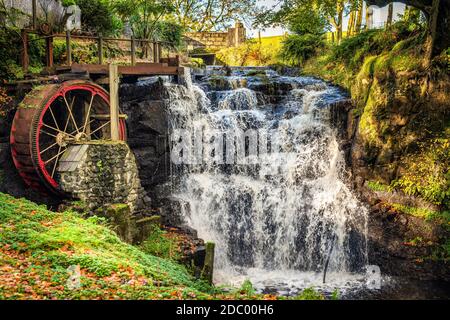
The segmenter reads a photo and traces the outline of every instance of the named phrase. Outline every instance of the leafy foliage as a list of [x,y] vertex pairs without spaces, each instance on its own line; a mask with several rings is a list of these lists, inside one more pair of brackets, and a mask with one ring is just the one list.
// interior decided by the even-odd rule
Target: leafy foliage
[[12,108],[11,101],[12,103],[12,98],[8,95],[6,89],[2,87],[0,87],[0,118],[6,116]]
[[438,205],[441,204],[450,209],[450,139],[446,138],[436,138],[420,144],[420,151],[405,160],[408,170],[398,179],[392,182],[392,186],[399,188],[409,195],[419,195],[423,198]]
[[303,65],[303,62],[315,55],[317,51],[321,48],[325,47],[324,39],[322,35],[308,34],[301,35],[290,35],[283,41],[283,45],[280,56],[281,54],[282,59],[295,66]]
[[379,30],[370,30],[362,32],[355,36],[343,39],[340,45],[333,47],[330,60],[337,60],[342,62],[353,70],[359,69],[361,67],[365,57],[374,55],[378,55],[386,51],[392,50],[403,40],[408,40],[408,46],[413,46],[422,43],[424,39],[424,31],[420,29],[416,29],[410,30],[407,24],[400,22],[396,22],[387,33]]
[[221,30],[227,28],[236,20],[246,20],[249,18],[254,16],[257,9],[256,2],[255,0],[188,0],[182,1],[176,0],[172,2],[174,9],[172,16],[174,20],[186,30],[191,31],[204,31]]
[[164,21],[159,21],[155,27],[154,38],[167,43],[166,45],[169,44],[174,48],[179,48],[182,44],[182,39],[184,30],[180,25],[172,22]]
[[[323,295],[312,288],[306,288],[298,295],[293,299],[298,300],[325,300],[325,299],[324,295]],[[335,296],[337,299],[337,297],[335,294],[333,297],[334,300]]]
[[171,13],[175,9],[169,0],[117,0],[114,3],[114,8],[123,21],[128,21],[135,38],[148,39],[154,39],[158,24],[162,17]]
[[278,52],[279,52],[281,42],[280,41],[281,37],[274,37],[266,39],[268,40],[266,42],[263,37],[261,45],[256,39],[249,40],[240,46],[223,49],[216,53],[217,59],[226,65],[237,66],[258,66],[275,64],[279,62]]
[[168,233],[163,230],[156,224],[152,226],[152,231],[149,237],[141,246],[142,250],[147,253],[155,256],[167,259],[177,260],[179,257],[179,253],[177,249],[177,244],[174,240],[164,236]]
[[122,30],[123,24],[118,18],[115,14],[111,1],[107,0],[74,0],[75,2],[80,8],[82,12],[81,19],[82,26],[83,30],[92,32],[96,34],[101,33],[104,35],[114,35]]

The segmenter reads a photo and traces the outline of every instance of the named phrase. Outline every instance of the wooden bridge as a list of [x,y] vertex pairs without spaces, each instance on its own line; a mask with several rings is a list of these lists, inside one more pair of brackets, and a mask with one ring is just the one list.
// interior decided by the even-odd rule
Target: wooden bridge
[[[72,34],[68,31],[64,34],[55,34],[51,33],[47,35],[42,30],[38,31],[34,29],[22,29],[22,46],[21,61],[24,72],[27,73],[29,69],[29,46],[31,41],[45,40],[45,57],[47,70],[51,73],[58,74],[68,72],[78,73],[87,72],[95,77],[99,76],[108,75],[109,65],[104,63],[104,48],[105,42],[128,43],[130,50],[131,65],[127,66],[119,66],[119,74],[125,77],[129,76],[136,77],[163,75],[168,75],[177,76],[183,73],[183,69],[179,64],[179,56],[171,57],[169,50],[164,58],[162,49],[163,45],[170,47],[170,43],[145,39],[123,38],[111,38],[99,36],[91,36]],[[93,41],[97,44],[97,64],[81,64],[73,63],[72,56],[72,48],[71,44],[74,39]],[[65,38],[66,42],[66,63],[61,66],[55,66],[54,61],[54,47],[53,43],[55,38]],[[151,49],[153,58],[147,62],[136,62],[136,44],[138,43]],[[30,34],[36,34],[40,37],[30,39]]]

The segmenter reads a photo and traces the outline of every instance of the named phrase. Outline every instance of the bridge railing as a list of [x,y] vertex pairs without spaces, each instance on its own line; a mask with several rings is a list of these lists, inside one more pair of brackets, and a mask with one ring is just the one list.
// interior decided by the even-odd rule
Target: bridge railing
[[[170,42],[145,39],[125,38],[120,38],[104,37],[101,35],[94,36],[86,35],[72,34],[68,31],[64,34],[54,34],[42,35],[36,31],[29,29],[22,29],[22,55],[21,60],[23,71],[28,72],[30,60],[29,55],[29,46],[31,41],[45,40],[45,52],[46,66],[50,68],[54,66],[54,47],[53,42],[55,38],[62,38],[66,40],[66,65],[71,66],[73,61],[72,58],[72,42],[77,40],[92,41],[97,44],[97,54],[98,64],[103,65],[105,58],[104,51],[106,43],[126,43],[130,53],[131,65],[134,66],[137,64],[137,46],[144,48],[145,52],[144,56],[145,62],[162,63],[167,63],[168,65],[179,66],[179,56],[171,57],[171,53],[177,54],[175,47]],[[40,37],[30,39],[29,34],[38,34]],[[163,48],[165,48],[165,56],[163,56]]]

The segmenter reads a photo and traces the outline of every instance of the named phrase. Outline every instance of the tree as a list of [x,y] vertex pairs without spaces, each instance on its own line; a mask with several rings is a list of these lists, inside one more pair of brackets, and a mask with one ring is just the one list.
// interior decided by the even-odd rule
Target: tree
[[94,33],[100,33],[104,35],[114,34],[122,30],[122,24],[120,20],[115,16],[111,3],[107,0],[73,0],[80,8],[82,13],[81,16],[81,21],[83,30]]
[[[317,14],[327,20],[327,26],[335,29],[337,37],[336,37],[338,44],[342,38],[344,16],[348,15],[350,12],[355,11],[358,6],[359,0],[284,0],[279,11],[274,12],[267,10],[257,17],[257,22],[264,25],[263,20],[269,21],[269,24],[277,23],[281,24],[289,20],[289,17],[296,14],[296,12],[302,13],[303,12],[307,13],[300,18],[308,22],[312,18],[309,11],[302,9],[308,7]],[[298,13],[297,16],[301,16]]]
[[26,14],[21,10],[17,8],[8,6],[6,2],[6,0],[0,0],[0,26],[3,28],[11,27],[16,28],[18,28],[17,22],[19,22],[22,18],[26,17]]
[[164,16],[173,12],[174,8],[172,5],[170,0],[116,0],[114,6],[116,11],[123,20],[129,23],[133,34],[135,38],[138,38],[152,40],[154,38],[158,23]]
[[[429,63],[433,57],[439,54],[450,46],[450,0],[395,0],[398,2],[402,2],[409,6],[412,6],[422,11],[426,16],[428,21],[427,38],[425,46],[427,53],[426,59]],[[392,2],[388,0],[367,0],[367,3],[371,5],[376,5],[382,7]]]
[[249,17],[254,16],[256,11],[256,0],[172,0],[172,4],[174,8],[173,14],[175,21],[188,31],[204,31],[219,30],[228,27],[234,20],[245,20]]
[[363,10],[364,2],[365,1],[361,0],[358,3],[358,9],[356,21],[355,26],[355,33],[359,33],[361,29],[362,22]]
[[388,27],[392,25],[393,17],[393,3],[390,3],[388,7],[388,14],[386,24],[387,28]]
[[366,31],[372,28],[373,11],[372,10],[370,7],[370,6],[366,1],[366,7],[365,24],[365,29]]
[[351,11],[349,16],[349,20],[347,30],[347,37],[350,37],[354,32],[355,25],[356,21],[356,16],[357,12],[355,11]]

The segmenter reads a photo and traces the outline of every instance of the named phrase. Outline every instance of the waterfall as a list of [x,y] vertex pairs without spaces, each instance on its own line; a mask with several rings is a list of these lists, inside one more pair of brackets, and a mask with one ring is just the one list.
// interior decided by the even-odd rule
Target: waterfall
[[[176,151],[185,160],[174,165],[174,173],[178,178],[172,195],[187,203],[183,213],[186,223],[198,231],[199,237],[216,242],[215,282],[234,284],[248,277],[260,291],[272,287],[287,295],[307,286],[321,286],[322,272],[332,246],[327,275],[331,286],[338,287],[356,281],[367,264],[367,210],[357,199],[344,182],[345,164],[334,130],[329,123],[329,104],[344,98],[343,92],[319,80],[306,77],[282,77],[272,70],[266,70],[266,76],[247,76],[245,68],[240,68],[230,76],[221,76],[223,81],[211,81],[217,74],[212,74],[187,88],[169,84],[172,142],[176,144],[185,139],[185,146],[193,147],[196,141],[203,141],[201,151]],[[246,84],[245,89],[235,83]]]

